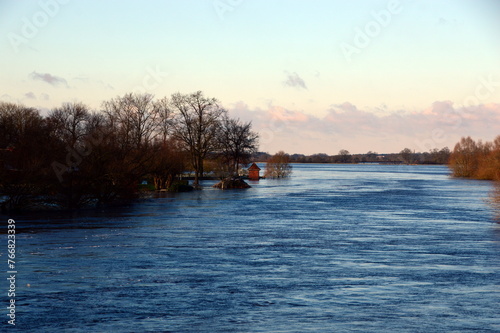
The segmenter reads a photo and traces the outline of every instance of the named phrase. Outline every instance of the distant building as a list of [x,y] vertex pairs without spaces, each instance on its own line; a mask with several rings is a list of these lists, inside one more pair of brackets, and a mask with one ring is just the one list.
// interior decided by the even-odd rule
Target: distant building
[[259,180],[260,178],[259,171],[260,173],[261,168],[259,168],[255,163],[251,163],[253,164],[248,168],[249,175],[248,173],[248,179],[251,180]]

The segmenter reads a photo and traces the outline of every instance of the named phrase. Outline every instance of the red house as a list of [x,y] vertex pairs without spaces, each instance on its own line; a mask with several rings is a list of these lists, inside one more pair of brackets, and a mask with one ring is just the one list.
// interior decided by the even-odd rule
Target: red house
[[248,168],[249,175],[248,173],[248,179],[251,180],[259,180],[260,178],[259,172],[261,169],[255,163],[251,163],[253,164]]

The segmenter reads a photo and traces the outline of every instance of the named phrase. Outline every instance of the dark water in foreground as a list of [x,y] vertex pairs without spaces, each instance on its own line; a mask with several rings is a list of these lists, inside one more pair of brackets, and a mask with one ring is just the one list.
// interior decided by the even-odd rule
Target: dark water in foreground
[[[31,332],[422,332],[500,332],[500,229],[486,200],[491,189],[491,183],[451,179],[443,166],[315,165],[295,165],[293,177],[286,181],[262,180],[247,191],[223,191],[207,188],[203,191],[150,200],[118,211],[90,212],[76,216],[31,217],[9,216],[16,218],[18,263],[16,329]],[[2,235],[1,260],[6,262],[6,235]],[[7,329],[7,311],[4,307],[0,329]],[[6,295],[7,282],[3,279],[2,295]]]

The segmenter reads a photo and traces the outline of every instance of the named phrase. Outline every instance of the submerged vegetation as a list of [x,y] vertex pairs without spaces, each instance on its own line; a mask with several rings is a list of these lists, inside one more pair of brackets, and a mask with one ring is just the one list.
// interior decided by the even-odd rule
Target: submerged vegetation
[[454,176],[457,177],[477,179],[484,180],[500,180],[500,136],[497,136],[493,142],[483,142],[480,140],[477,142],[470,137],[463,137],[455,146],[450,158],[450,162],[449,164]]
[[146,190],[183,191],[188,189],[187,184],[177,180],[185,170],[194,170],[194,187],[204,173],[204,164],[210,160],[214,174],[233,175],[240,164],[245,164],[257,147],[258,135],[251,131],[251,123],[243,123],[237,119],[231,119],[215,98],[205,97],[201,91],[190,94],[175,93],[169,98],[156,99],[151,94],[128,94],[103,102],[101,111],[93,111],[83,103],[68,103],[52,110],[44,117],[39,110],[12,103],[0,103],[0,202],[2,210],[62,208],[69,209],[128,201],[138,197]]
[[[265,153],[257,153],[259,135],[252,131],[251,125],[229,117],[216,99],[205,97],[201,91],[189,94],[174,93],[170,98],[155,99],[151,94],[126,94],[104,102],[98,112],[81,103],[67,103],[44,114],[39,110],[16,104],[0,102],[0,206],[1,210],[32,209],[71,209],[131,201],[149,191],[185,191],[198,187],[199,181],[208,171],[211,177],[221,179],[220,188],[245,187],[238,178],[239,168],[252,160],[266,161],[265,178],[287,178],[293,173],[291,163],[358,163],[449,164],[454,176],[467,178],[500,180],[500,135],[492,142],[475,141],[469,137],[462,138],[451,153],[448,148],[431,150],[427,153],[417,153],[407,148],[396,154],[378,154],[374,152],[353,155],[343,148],[338,155],[317,154],[309,156],[296,154],[290,155],[282,151],[272,156]],[[187,171],[194,175],[192,187],[181,176]]]
[[267,178],[286,178],[290,176],[292,172],[292,167],[290,164],[290,156],[282,151],[280,151],[274,155],[267,160],[266,167],[265,175],[263,175]]

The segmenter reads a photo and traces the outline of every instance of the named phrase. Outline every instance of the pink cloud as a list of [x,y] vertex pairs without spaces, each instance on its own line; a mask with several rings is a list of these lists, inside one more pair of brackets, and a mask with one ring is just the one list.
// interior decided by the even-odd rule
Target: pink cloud
[[309,120],[309,116],[301,112],[296,111],[288,110],[282,107],[276,106],[272,106],[274,107],[270,107],[268,111],[271,117],[275,119],[284,121],[293,122],[305,122]]
[[436,115],[448,113],[453,110],[453,102],[449,101],[437,101],[433,103],[432,104],[429,108],[425,109],[422,113],[428,115]]
[[347,149],[353,152],[365,152],[369,150],[381,152],[397,152],[406,147],[419,151],[426,151],[433,148],[452,147],[461,137],[470,135],[479,139],[490,140],[500,134],[500,104],[494,103],[465,108],[458,108],[448,101],[436,101],[429,107],[419,112],[407,112],[403,111],[383,112],[368,110],[363,110],[348,102],[332,106],[322,118],[302,111],[292,110],[279,106],[270,106],[266,109],[251,109],[241,101],[230,108],[230,113],[246,121],[252,121],[254,130],[265,135],[265,139],[261,141],[261,150],[272,152],[282,149],[291,153],[307,153],[324,152],[335,155],[340,149]]

